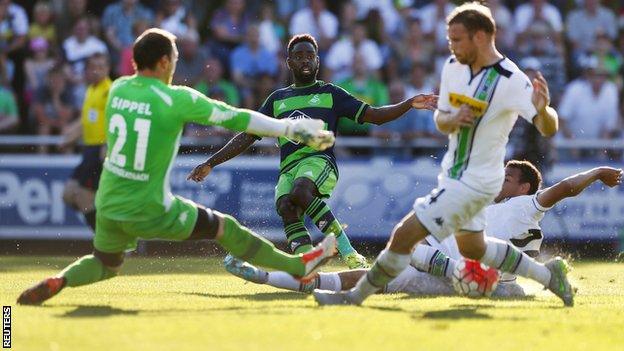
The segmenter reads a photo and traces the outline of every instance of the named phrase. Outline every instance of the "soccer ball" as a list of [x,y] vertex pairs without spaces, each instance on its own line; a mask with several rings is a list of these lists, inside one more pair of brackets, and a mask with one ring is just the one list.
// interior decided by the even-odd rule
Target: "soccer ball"
[[487,266],[475,260],[462,258],[458,261],[452,274],[452,284],[455,290],[458,294],[467,296],[472,298],[489,297],[496,288],[499,278],[499,272],[495,269]]

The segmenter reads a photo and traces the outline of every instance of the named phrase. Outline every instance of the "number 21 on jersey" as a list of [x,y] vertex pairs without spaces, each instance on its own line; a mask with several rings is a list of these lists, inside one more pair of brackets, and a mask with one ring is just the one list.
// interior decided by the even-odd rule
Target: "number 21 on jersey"
[[[110,159],[113,164],[119,167],[125,167],[126,163],[126,156],[121,153],[127,139],[127,123],[121,114],[112,114],[109,125],[109,132],[113,134],[117,134],[117,138],[112,148],[110,155]],[[151,120],[140,118],[135,118],[133,129],[137,134],[137,139],[135,147],[134,163],[133,167],[135,171],[143,171],[145,167],[145,162],[148,144],[148,138],[151,124]]]

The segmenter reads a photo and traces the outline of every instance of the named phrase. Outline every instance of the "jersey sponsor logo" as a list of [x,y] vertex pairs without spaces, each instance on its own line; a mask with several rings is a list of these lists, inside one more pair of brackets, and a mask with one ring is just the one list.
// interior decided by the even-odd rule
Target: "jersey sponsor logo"
[[320,99],[318,94],[315,94],[309,101],[310,104],[313,105],[318,105],[320,103]]
[[487,109],[488,105],[487,101],[481,101],[461,94],[455,93],[449,93],[449,100],[451,105],[456,108],[460,108],[463,104],[469,106],[473,113],[478,117],[482,116]]
[[[311,117],[304,113],[299,110],[295,110],[288,116],[285,118],[288,119],[294,120],[301,119],[311,119]],[[296,144],[294,145],[299,145],[299,142],[292,140],[288,138],[284,137],[287,140],[291,143]]]
[[150,86],[150,89],[156,93],[168,106],[172,106],[173,102],[172,98],[167,94],[161,90],[154,86]]

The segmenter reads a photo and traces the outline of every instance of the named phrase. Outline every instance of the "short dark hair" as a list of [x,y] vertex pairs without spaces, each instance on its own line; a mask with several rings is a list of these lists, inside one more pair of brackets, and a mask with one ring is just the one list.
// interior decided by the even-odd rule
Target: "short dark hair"
[[315,39],[312,35],[308,34],[298,34],[300,35],[296,35],[291,38],[288,44],[287,49],[288,54],[290,54],[295,45],[301,42],[307,42],[311,43],[315,50],[316,51],[318,52],[318,45]]
[[447,25],[458,24],[462,24],[471,35],[481,30],[488,34],[493,35],[496,31],[496,26],[495,21],[489,8],[478,2],[469,2],[471,3],[466,3],[454,9],[447,17]]
[[519,169],[521,173],[520,178],[520,183],[530,183],[530,188],[528,194],[529,195],[535,194],[541,187],[542,181],[542,177],[540,171],[530,162],[526,160],[511,160],[507,162],[506,167],[513,167],[511,168]]
[[137,70],[150,69],[154,69],[158,61],[165,55],[171,58],[175,44],[176,36],[169,32],[158,28],[150,28],[141,34],[135,41],[133,47],[133,57]]

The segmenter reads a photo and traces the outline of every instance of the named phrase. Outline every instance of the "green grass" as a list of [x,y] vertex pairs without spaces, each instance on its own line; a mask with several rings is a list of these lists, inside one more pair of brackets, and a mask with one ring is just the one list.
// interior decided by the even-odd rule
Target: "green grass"
[[223,272],[218,259],[182,258],[170,259],[128,258],[121,277],[86,287],[67,289],[41,307],[15,306],[14,300],[24,288],[64,267],[73,258],[29,257],[0,257],[0,303],[13,306],[13,350],[115,350],[345,350],[538,350],[621,350],[624,342],[624,265],[620,263],[575,263],[573,276],[579,289],[575,308],[563,308],[560,301],[534,285],[527,289],[536,295],[525,300],[474,300],[457,297],[411,297],[403,294],[374,296],[361,307],[317,307],[311,296],[246,283]]

